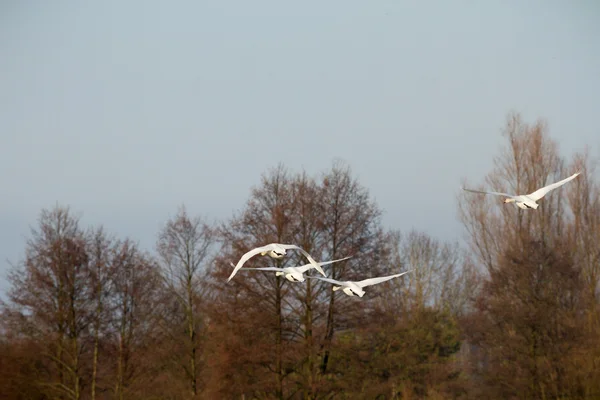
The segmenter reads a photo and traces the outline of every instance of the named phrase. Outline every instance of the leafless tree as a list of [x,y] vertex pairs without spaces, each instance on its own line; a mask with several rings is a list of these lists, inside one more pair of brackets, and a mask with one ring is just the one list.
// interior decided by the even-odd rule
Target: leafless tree
[[[495,160],[495,167],[485,179],[488,190],[526,194],[578,171],[583,171],[577,179],[545,196],[537,210],[523,210],[501,204],[499,198],[462,193],[459,197],[461,218],[467,232],[467,240],[478,264],[483,266],[486,276],[478,305],[477,320],[465,319],[464,328],[480,327],[476,334],[469,335],[469,341],[480,345],[478,352],[497,362],[498,358],[511,360],[511,368],[503,371],[500,365],[487,371],[493,379],[511,385],[499,396],[507,396],[520,386],[535,396],[541,395],[558,397],[582,391],[592,393],[598,388],[596,368],[591,360],[600,354],[597,332],[598,242],[599,201],[598,187],[593,174],[593,163],[587,152],[576,154],[569,167],[558,152],[558,145],[549,136],[545,122],[539,121],[532,126],[525,123],[518,114],[510,114],[505,131],[507,145]],[[561,299],[561,293],[570,296],[574,285],[587,294],[585,302],[578,296],[576,305],[565,311],[566,303],[556,304],[554,298]],[[577,335],[570,329],[587,327],[587,335]],[[499,328],[494,337],[481,332],[488,330]],[[483,301],[491,292],[497,293],[495,300]],[[581,326],[581,314],[586,315],[587,323]],[[474,366],[483,361],[475,355]],[[576,343],[586,346],[585,355]],[[559,346],[560,342],[570,345],[569,349]],[[516,381],[512,378],[526,379],[525,383]],[[565,314],[564,319],[554,317]]]
[[103,228],[91,230],[88,244],[89,248],[89,287],[91,298],[94,303],[91,317],[91,321],[93,332],[93,349],[91,387],[91,399],[95,400],[97,388],[100,345],[101,336],[107,333],[108,323],[112,310],[106,306],[110,298],[112,292],[111,279],[112,265],[114,252],[112,248],[114,244],[115,239],[107,235]]
[[[324,252],[321,258],[328,259],[335,259],[353,255],[357,256],[347,262],[330,265],[328,274],[331,278],[348,280],[357,279],[364,279],[364,275],[369,274],[376,275],[381,271],[374,267],[382,260],[381,253],[384,236],[380,223],[381,212],[365,187],[361,185],[353,175],[349,166],[341,161],[336,161],[330,170],[321,176],[319,201],[323,204],[322,215],[323,244]],[[332,291],[329,284],[327,304],[328,304],[325,333],[321,348],[321,374],[326,374],[332,342],[336,325],[335,317],[337,312],[341,311],[340,315],[344,315],[343,307],[350,299],[345,296],[340,298],[340,304],[336,304],[336,293]]]
[[566,367],[570,362],[570,356],[577,352],[585,337],[580,324],[579,311],[582,306],[582,297],[580,273],[574,264],[569,245],[551,248],[543,245],[539,239],[525,245],[521,243],[509,244],[497,267],[490,274],[490,279],[486,282],[477,303],[478,312],[469,319],[465,327],[472,343],[481,346],[486,358],[479,372],[487,384],[486,393],[503,398],[518,396],[533,398],[559,398],[576,395],[581,389],[580,383],[573,384]]
[[[215,243],[215,236],[212,227],[199,217],[190,218],[187,213],[185,207],[181,207],[176,217],[168,221],[160,233],[157,244],[157,248],[162,268],[164,280],[169,294],[175,298],[181,308],[185,322],[186,342],[185,357],[187,361],[181,364],[192,395],[197,396],[199,392],[199,372],[198,363],[200,354],[198,334],[201,329],[201,323],[202,317],[198,308],[198,303],[203,296],[205,285],[203,284],[205,270]],[[178,335],[173,335],[174,340],[179,340]],[[174,325],[178,327],[177,321]]]
[[157,295],[160,283],[158,269],[154,261],[147,255],[141,252],[133,242],[127,239],[114,246],[115,256],[111,276],[113,289],[111,301],[113,309],[112,321],[112,332],[114,351],[116,362],[114,377],[114,396],[120,400],[133,397],[134,390],[130,387],[150,371],[143,364],[144,353],[150,353],[155,329],[152,317],[158,299]]
[[[565,197],[558,188],[540,201],[540,208],[531,212],[524,212],[510,204],[502,205],[500,197],[481,195],[463,192],[459,195],[459,215],[466,229],[470,248],[477,256],[479,260],[488,270],[494,268],[498,255],[502,253],[504,243],[518,240],[525,242],[528,237],[538,238],[548,245],[559,239],[564,232],[564,209]],[[508,115],[506,127],[503,133],[507,140],[507,145],[502,149],[501,153],[494,161],[494,169],[485,177],[485,186],[489,190],[518,194],[531,193],[539,188],[563,178],[565,170],[562,159],[558,155],[557,144],[549,137],[546,124],[540,120],[533,127],[524,122],[517,113]]]
[[393,280],[389,282],[390,290],[386,295],[381,297],[381,301],[386,303],[387,307],[405,310],[431,308],[437,310],[448,309],[455,317],[461,314],[467,309],[469,302],[469,295],[473,295],[477,288],[478,280],[474,270],[465,253],[457,243],[444,243],[422,232],[411,230],[408,234],[402,235],[398,232],[394,232],[390,239],[393,248],[389,266],[404,271],[412,270],[406,279]]
[[[288,243],[292,238],[292,226],[290,222],[293,217],[293,203],[291,197],[291,178],[286,168],[281,164],[263,175],[260,186],[254,188],[243,212],[221,227],[221,236],[223,244],[221,257],[217,260],[218,272],[215,279],[225,279],[232,269],[226,259],[237,259],[249,249],[271,243]],[[270,352],[270,346],[274,347],[274,367],[268,363],[261,368],[266,368],[265,373],[273,372],[275,376],[275,398],[283,399],[285,375],[283,343],[288,310],[284,307],[285,295],[283,278],[272,273],[263,273],[256,271],[240,271],[234,279],[225,286],[219,286],[220,291],[217,302],[220,306],[220,313],[230,311],[227,324],[236,321],[235,326],[229,325],[233,330],[244,325],[252,311],[248,309],[249,305],[260,308],[261,324],[267,336],[260,338],[266,353]],[[270,265],[282,266],[295,262],[301,258],[291,250],[284,260],[278,260],[257,256],[248,261],[246,267]],[[258,357],[259,344],[255,343]],[[244,311],[241,315],[240,306]]]
[[45,373],[34,382],[49,396],[64,399],[80,400],[82,393],[82,355],[85,351],[83,337],[88,326],[90,318],[90,293],[88,289],[88,259],[84,234],[78,225],[78,219],[65,207],[56,206],[53,210],[42,210],[38,224],[38,229],[32,229],[31,238],[28,240],[24,262],[13,269],[9,278],[12,286],[9,292],[10,311],[5,314],[10,318],[16,318],[24,335],[42,344],[42,351],[48,362]]

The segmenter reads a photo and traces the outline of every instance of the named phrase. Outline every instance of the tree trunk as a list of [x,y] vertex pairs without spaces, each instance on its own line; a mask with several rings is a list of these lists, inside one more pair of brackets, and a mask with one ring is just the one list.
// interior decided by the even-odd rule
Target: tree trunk
[[98,356],[99,338],[98,327],[96,327],[94,334],[94,341],[93,362],[93,366],[91,386],[91,400],[95,400],[96,396],[96,388],[97,372]]
[[197,397],[197,387],[196,354],[197,350],[196,345],[196,334],[194,317],[193,302],[192,279],[191,274],[188,278],[187,286],[188,298],[188,311],[187,309],[188,317],[188,328],[190,344],[190,379],[190,383],[193,397]]
[[97,288],[97,296],[96,319],[94,329],[94,340],[93,361],[92,370],[91,393],[91,399],[95,400],[96,396],[97,365],[98,365],[99,338],[100,321],[102,310],[101,287],[100,282],[99,280]]
[[[326,372],[329,359],[330,352],[330,348],[332,341],[334,333],[334,323],[335,301],[335,293],[332,289],[330,292],[329,304],[327,318],[326,329],[326,333],[324,343],[324,352],[321,365],[321,373],[323,376]],[[337,223],[334,229],[332,251],[331,259],[335,259],[337,251],[337,239],[336,241]],[[332,264],[331,268],[332,274],[332,279],[336,279],[335,276],[335,268]]]
[[119,399],[119,400],[123,400],[123,342],[123,334],[121,333],[119,340],[119,347],[118,358],[117,373],[115,391],[115,397]]
[[307,282],[305,321],[305,339],[307,359],[307,380],[308,386],[305,397],[307,399],[312,399],[316,397],[316,392],[314,376],[314,365],[313,342],[314,342],[312,324],[313,315],[312,304],[312,288],[310,280],[309,278],[306,282]]
[[72,360],[72,370],[71,370],[73,382],[73,396],[74,400],[79,400],[80,396],[80,388],[79,363],[80,359],[79,354],[77,320],[77,315],[75,307],[76,300],[75,287],[75,278],[73,275],[70,291],[70,311],[69,318],[71,342]]
[[331,289],[330,295],[330,299],[329,303],[327,319],[326,332],[324,343],[325,348],[321,365],[321,373],[324,374],[326,373],[329,358],[331,342],[332,342],[334,331],[333,324],[334,326],[334,308],[335,292]]
[[276,339],[276,372],[277,376],[276,397],[281,400],[283,400],[283,379],[282,356],[282,316],[281,307],[282,301],[280,280],[280,276],[276,276],[276,308],[277,316]]

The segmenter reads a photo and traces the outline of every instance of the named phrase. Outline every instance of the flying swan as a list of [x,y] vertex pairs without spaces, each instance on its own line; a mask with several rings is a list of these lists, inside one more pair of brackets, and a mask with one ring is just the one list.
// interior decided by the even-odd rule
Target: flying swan
[[520,209],[538,209],[539,204],[535,202],[544,197],[548,192],[561,186],[578,176],[582,172],[578,172],[562,180],[539,189],[530,194],[524,195],[514,195],[497,192],[491,192],[475,190],[463,188],[463,190],[476,193],[490,194],[507,197],[504,201],[504,203],[509,203],[514,202]]
[[353,296],[357,295],[362,298],[365,292],[362,288],[368,286],[378,284],[386,281],[403,275],[414,270],[414,269],[402,273],[383,277],[372,278],[359,281],[339,281],[329,278],[324,278],[316,276],[309,276],[309,278],[313,278],[328,282],[334,284],[333,290],[336,291],[343,287],[342,291],[349,296]]
[[[251,270],[276,271],[275,275],[278,276],[284,275],[286,279],[292,282],[304,282],[305,278],[303,274],[310,269],[315,267],[311,264],[301,265],[303,266],[293,267],[289,267],[283,268],[271,267],[249,268],[242,268],[241,270],[247,271]],[[351,258],[353,256],[349,256],[344,258],[325,262],[319,262],[318,264],[322,266],[341,261]],[[233,263],[229,263],[233,266]]]
[[277,259],[282,259],[286,254],[288,250],[297,250],[304,254],[312,266],[324,276],[326,275],[321,267],[310,255],[310,254],[303,249],[295,245],[289,244],[284,244],[273,243],[250,250],[241,257],[227,281],[229,282],[237,272],[244,264],[248,260],[252,257],[258,254],[262,256],[268,255],[272,258]]

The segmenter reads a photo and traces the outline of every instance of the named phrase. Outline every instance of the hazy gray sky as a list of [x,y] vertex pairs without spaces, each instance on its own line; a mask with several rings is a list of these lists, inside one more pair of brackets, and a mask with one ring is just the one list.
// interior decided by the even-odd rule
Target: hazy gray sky
[[0,294],[5,288],[6,258],[16,262],[23,254],[25,238],[41,210],[61,203],[82,214],[83,225],[103,223],[109,231],[138,240],[143,247],[151,249],[160,226],[184,202],[190,211],[223,220],[242,207],[263,172],[281,161],[294,170],[304,168],[311,174],[328,168],[335,157],[348,161],[363,184],[367,186],[385,212],[385,224],[406,230],[415,227],[442,239],[457,239],[462,231],[457,219],[455,198],[462,176],[477,182],[487,173],[502,141],[500,134],[507,112],[514,109],[532,122],[538,117],[548,118],[551,135],[559,141],[562,153],[569,154],[591,143],[598,150],[600,98],[600,5],[598,1],[416,1],[344,0],[288,2],[276,1],[68,1],[28,2],[9,0],[0,5],[0,259]]

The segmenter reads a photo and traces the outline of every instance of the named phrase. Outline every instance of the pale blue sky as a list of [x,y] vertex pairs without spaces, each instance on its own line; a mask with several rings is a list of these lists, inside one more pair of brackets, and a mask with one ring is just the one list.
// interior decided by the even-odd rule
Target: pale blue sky
[[600,134],[597,119],[600,106],[600,3],[596,1],[458,1],[221,1],[6,1],[0,4],[0,258],[0,294],[5,288],[6,258],[16,261],[23,255],[25,236],[41,210],[59,202],[82,214],[83,225],[103,223],[108,230],[140,241],[142,246],[151,250],[159,227],[184,202],[192,212],[223,220],[242,207],[264,170],[282,161],[291,168],[315,173],[329,167],[334,158],[345,158],[385,211],[384,223],[405,230],[415,227],[444,240],[458,239],[462,231],[456,217],[455,197],[462,177],[478,182],[488,171],[502,141],[500,131],[507,113],[514,108],[527,119],[547,117],[552,135],[567,155],[589,144],[598,149]]

